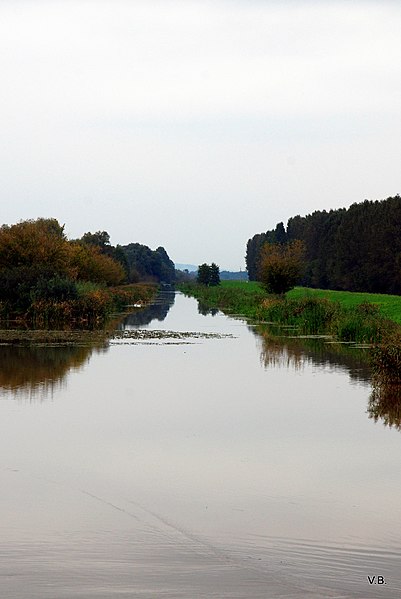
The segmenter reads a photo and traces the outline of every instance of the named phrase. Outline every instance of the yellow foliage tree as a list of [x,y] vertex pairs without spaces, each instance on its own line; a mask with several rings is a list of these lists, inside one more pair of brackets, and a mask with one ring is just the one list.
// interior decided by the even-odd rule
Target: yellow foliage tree
[[0,229],[0,268],[26,267],[39,266],[60,273],[68,271],[67,244],[63,229],[55,219],[38,219],[35,221],[31,220],[23,221],[11,226],[3,225]]
[[287,244],[277,244],[265,243],[262,247],[260,254],[259,269],[259,280],[269,293],[278,294],[284,294],[296,285],[301,277],[304,263],[304,259],[305,247],[303,242],[298,239]]
[[124,281],[125,277],[125,272],[121,264],[101,252],[99,247],[78,242],[70,242],[68,250],[69,256],[69,263],[72,276],[79,280],[89,281],[111,285],[118,285]]

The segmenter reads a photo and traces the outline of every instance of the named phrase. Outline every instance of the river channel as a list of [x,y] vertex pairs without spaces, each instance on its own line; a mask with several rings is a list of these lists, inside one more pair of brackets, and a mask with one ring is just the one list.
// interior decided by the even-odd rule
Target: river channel
[[103,346],[0,346],[0,598],[5,599],[160,599],[400,598],[401,594],[401,438],[398,415],[375,403],[365,362],[346,348],[340,353],[324,340],[277,339],[256,324],[203,309],[195,299],[171,292],[163,294],[152,307],[127,317],[115,338]]

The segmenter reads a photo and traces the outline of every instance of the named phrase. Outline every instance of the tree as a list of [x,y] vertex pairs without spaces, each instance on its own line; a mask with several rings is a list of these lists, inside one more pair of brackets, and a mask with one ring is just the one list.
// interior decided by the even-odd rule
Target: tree
[[198,265],[197,283],[208,286],[216,286],[220,284],[220,277],[219,266],[214,263],[210,265],[205,263],[199,266]]
[[212,286],[216,286],[220,284],[220,275],[219,266],[214,263],[213,262],[210,266],[210,272],[209,285]]
[[129,279],[131,282],[141,280],[150,280],[167,283],[173,283],[175,279],[175,269],[173,261],[169,257],[165,249],[161,246],[153,251],[147,246],[137,243],[131,243],[125,246],[121,246],[126,258],[129,272]]
[[209,285],[210,277],[210,267],[208,264],[204,263],[198,266],[197,281],[200,284],[205,285]]
[[102,253],[99,246],[78,242],[69,242],[69,262],[73,270],[74,279],[102,283],[108,285],[119,285],[125,280],[125,272],[121,264],[109,256]]
[[296,240],[284,245],[265,243],[261,250],[259,268],[259,280],[269,293],[280,294],[284,294],[296,285],[301,276],[303,267],[304,251],[304,244],[301,240]]
[[84,243],[97,246],[103,249],[106,246],[110,244],[110,235],[105,231],[98,231],[94,233],[88,232],[83,235],[81,239]]

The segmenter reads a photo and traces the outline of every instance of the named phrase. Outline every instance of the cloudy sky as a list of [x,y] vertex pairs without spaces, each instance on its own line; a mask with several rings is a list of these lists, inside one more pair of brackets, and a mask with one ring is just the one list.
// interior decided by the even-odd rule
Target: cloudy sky
[[401,3],[396,1],[186,0],[0,0],[0,118],[1,222],[11,224],[22,219],[53,216],[66,225],[68,237],[78,237],[87,231],[108,230],[113,244],[137,241],[154,248],[163,244],[173,261],[195,263],[216,261],[222,268],[243,269],[246,239],[295,215],[344,206],[367,199],[382,199],[401,191]]

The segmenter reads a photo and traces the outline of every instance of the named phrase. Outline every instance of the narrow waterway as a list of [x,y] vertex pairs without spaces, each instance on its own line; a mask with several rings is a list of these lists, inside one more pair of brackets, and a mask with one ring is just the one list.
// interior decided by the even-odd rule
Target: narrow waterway
[[241,319],[199,311],[196,299],[166,293],[149,310],[129,316],[121,327],[125,332],[105,347],[66,346],[0,347],[0,597],[6,599],[222,598],[239,599],[340,598],[401,597],[401,435],[394,417],[373,410],[369,374],[361,361],[350,353],[339,354],[322,342],[305,346],[291,339],[280,342]]

